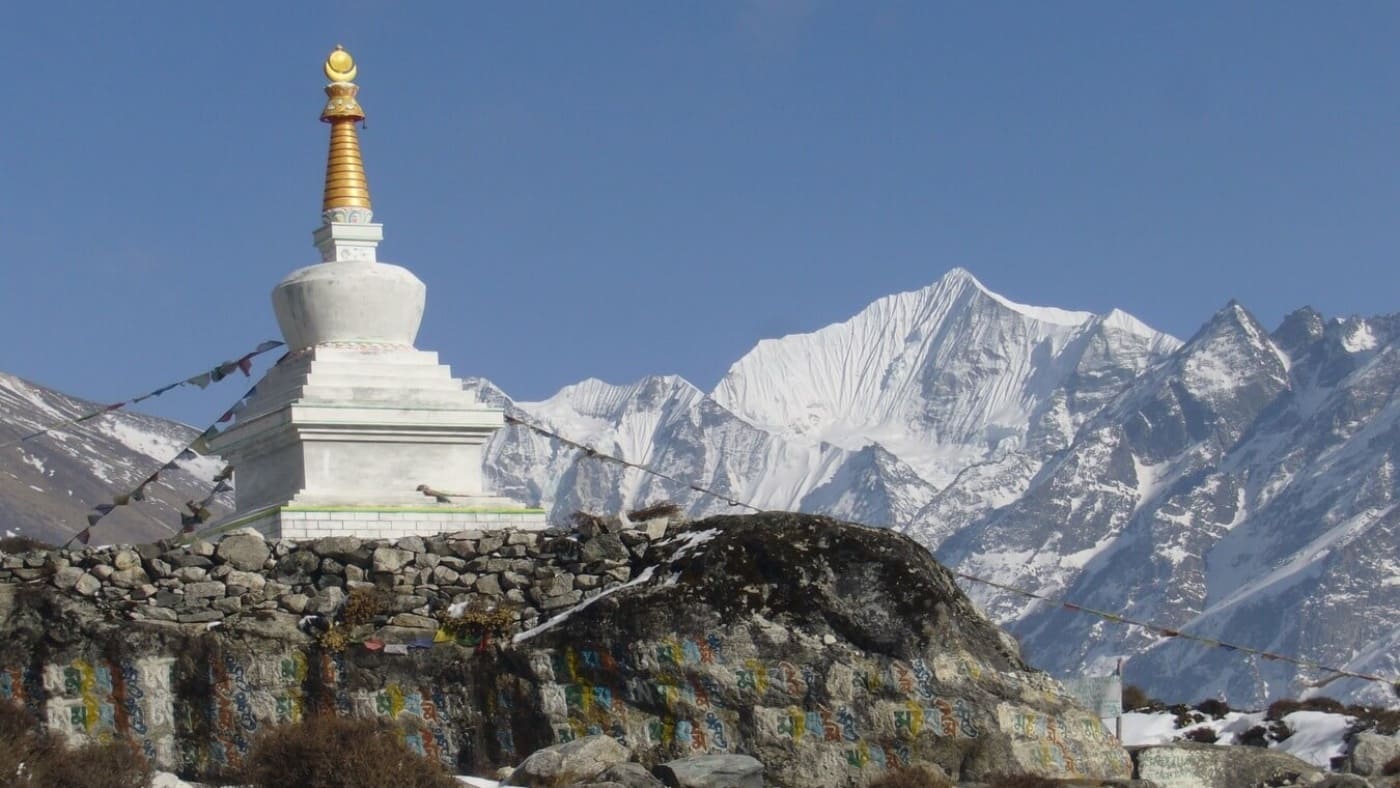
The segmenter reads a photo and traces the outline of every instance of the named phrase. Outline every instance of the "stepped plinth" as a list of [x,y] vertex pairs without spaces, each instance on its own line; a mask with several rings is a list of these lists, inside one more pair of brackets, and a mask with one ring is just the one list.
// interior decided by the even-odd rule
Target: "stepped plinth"
[[274,538],[314,538],[332,535],[387,537],[434,534],[471,528],[544,527],[544,512],[486,493],[482,476],[482,446],[503,423],[503,411],[480,403],[434,354],[414,347],[426,300],[426,286],[406,268],[376,260],[383,225],[375,224],[355,124],[364,119],[353,80],[357,69],[348,54],[338,47],[326,64],[328,102],[321,118],[332,125],[321,227],[312,235],[323,262],[294,271],[274,289],[271,301],[290,352],[261,381],[232,426],[210,444],[234,466],[236,513],[221,525],[250,527]]

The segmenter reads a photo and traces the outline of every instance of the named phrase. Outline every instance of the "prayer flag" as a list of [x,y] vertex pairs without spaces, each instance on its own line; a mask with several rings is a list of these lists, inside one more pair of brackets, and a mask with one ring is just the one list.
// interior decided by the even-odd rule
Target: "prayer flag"
[[197,386],[202,389],[207,388],[213,379],[211,373],[206,372],[188,379],[184,382]]
[[385,644],[383,650],[385,654],[404,655],[408,655],[408,646],[403,644]]
[[263,353],[281,346],[284,344],[280,341],[268,340],[259,344],[255,350],[255,353]]
[[370,651],[378,651],[384,649],[385,645],[382,641],[373,639],[363,641],[363,646]]
[[252,361],[251,354],[241,358],[236,362],[239,370],[242,371],[246,378],[251,376]]
[[91,513],[87,515],[87,521],[90,527],[94,526],[102,519],[103,515],[95,513]]
[[91,536],[90,528],[81,531],[76,538],[84,545],[89,545]]
[[200,456],[190,448],[186,448],[179,453],[176,458],[177,461],[190,461]]

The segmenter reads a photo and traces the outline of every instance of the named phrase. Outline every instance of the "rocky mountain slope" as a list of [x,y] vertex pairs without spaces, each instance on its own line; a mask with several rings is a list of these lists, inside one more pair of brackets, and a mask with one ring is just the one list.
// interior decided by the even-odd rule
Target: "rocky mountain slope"
[[[1397,427],[1396,317],[1338,320],[1300,309],[1271,334],[1242,305],[1230,303],[1184,344],[1118,311],[1102,316],[1018,305],[987,291],[968,273],[956,269],[926,289],[883,298],[849,320],[818,331],[759,343],[708,396],[678,377],[650,378],[626,387],[588,380],[540,403],[512,403],[484,382],[475,382],[524,417],[600,449],[765,508],[797,509],[892,526],[919,539],[960,571],[1179,629],[1364,672],[1400,674],[1400,565],[1395,523]],[[1018,635],[1033,662],[1061,675],[1106,670],[1121,656],[1130,657],[1127,677],[1168,698],[1222,695],[1242,705],[1305,690],[1328,675],[1174,641],[972,583],[968,589],[993,617]],[[519,427],[492,441],[488,464],[502,490],[552,506],[559,517],[578,509],[613,511],[664,498],[682,502],[697,514],[725,510],[726,504],[676,484],[594,460]],[[1378,701],[1391,699],[1384,686],[1348,680],[1328,684],[1331,694]]]
[[[23,535],[49,543],[63,543],[86,526],[86,518],[92,508],[128,491],[179,453],[198,432],[187,427],[145,415],[118,411],[25,441],[18,440],[57,423],[92,411],[96,404],[71,397],[0,372],[0,535]],[[184,501],[204,498],[222,464],[216,456],[183,463],[181,469],[165,474],[148,489],[148,500],[119,508],[103,519],[92,535],[93,542],[149,541],[178,532]],[[216,514],[231,508],[231,498],[221,496]]]
[[[521,426],[506,427],[488,445],[485,471],[497,492],[549,508],[560,521],[576,510],[616,512],[664,499],[679,502],[695,516],[734,511],[726,498],[770,509],[816,512],[894,528],[917,539],[959,571],[1178,629],[1365,672],[1400,675],[1400,564],[1395,511],[1400,317],[1331,319],[1302,308],[1271,333],[1240,304],[1229,303],[1184,344],[1118,311],[1103,315],[1019,305],[986,290],[970,273],[955,269],[927,288],[880,299],[849,320],[812,332],[758,343],[709,394],[676,376],[655,376],[624,386],[586,379],[541,402],[515,402],[485,379],[466,384],[522,419],[681,480],[672,481],[600,461]],[[1125,655],[1129,679],[1159,696],[1186,700],[1219,694],[1240,706],[1306,690],[1327,675],[1156,636],[973,583],[966,589],[994,619],[1018,635],[1031,662],[1061,675],[1104,670]],[[66,454],[76,465],[58,476],[75,479],[107,451],[95,436]],[[1355,699],[1391,699],[1384,686],[1343,680],[1327,684],[1326,692]],[[0,455],[0,486],[29,477],[25,459]],[[57,496],[35,494],[34,501],[4,497],[0,511],[43,511]],[[32,388],[1,400],[8,409],[33,400],[60,396]]]

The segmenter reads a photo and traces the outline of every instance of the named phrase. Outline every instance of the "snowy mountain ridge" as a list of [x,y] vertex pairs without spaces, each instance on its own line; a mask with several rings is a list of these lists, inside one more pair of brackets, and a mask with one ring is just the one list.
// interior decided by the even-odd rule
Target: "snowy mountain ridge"
[[[1303,307],[1270,332],[1242,305],[1231,301],[1184,343],[1116,310],[1103,315],[1021,305],[990,292],[967,272],[956,268],[928,287],[879,299],[849,319],[808,333],[761,341],[708,394],[678,376],[649,376],[626,386],[584,379],[539,402],[516,402],[485,379],[466,381],[484,400],[578,442],[660,471],[679,483],[587,457],[573,447],[513,424],[486,445],[484,472],[496,492],[548,508],[557,522],[576,511],[619,512],[668,499],[699,515],[729,511],[728,498],[764,508],[813,512],[898,529],[920,540],[955,570],[1169,627],[1364,672],[1400,675],[1400,480],[1400,316],[1330,319]],[[1218,695],[1239,706],[1326,685],[1326,693],[1354,700],[1393,702],[1388,688],[1170,639],[974,583],[965,588],[990,616],[1018,636],[1031,663],[1061,675],[1098,671],[1126,655],[1128,679],[1160,697],[1185,701]],[[9,452],[0,459],[0,525],[47,538],[54,523],[81,521],[82,506],[34,516],[56,497],[33,477],[36,461],[52,469],[55,458]],[[106,432],[56,443],[67,479],[123,478],[105,457],[184,428],[119,413],[111,428],[130,432],[125,442]],[[62,395],[0,377],[0,440],[81,405]],[[80,495],[84,502],[110,493],[102,482]],[[148,463],[159,441],[129,462]],[[24,498],[24,482],[45,490]]]
[[[709,397],[685,382],[683,395],[658,407],[633,398],[628,417],[594,422],[598,409],[560,409],[561,396],[516,407],[568,435],[572,427],[597,440],[593,446],[759,506],[819,512],[906,531],[959,571],[1158,623],[1358,670],[1396,674],[1400,587],[1396,520],[1394,454],[1400,450],[1400,360],[1395,359],[1396,317],[1328,319],[1300,309],[1271,334],[1241,305],[1231,301],[1184,344],[1118,310],[1102,315],[1020,305],[987,291],[971,274],[956,268],[927,288],[880,299],[853,317],[813,332],[763,341],[735,364]],[[1243,704],[1300,692],[1325,676],[1277,663],[1256,665],[1227,652],[1166,640],[973,583],[967,589],[992,617],[1018,635],[1032,661],[1060,674],[1097,670],[1129,655],[1129,677],[1165,697],[1191,699],[1220,694]],[[552,469],[533,478],[529,489],[560,518],[575,510],[618,511],[664,498],[682,502],[697,514],[724,510],[726,504],[683,487],[594,461],[519,429],[500,434],[490,445],[492,476],[517,493],[532,461]],[[1389,700],[1387,688],[1349,680],[1330,684],[1331,691],[1357,699]],[[620,393],[661,385],[648,378],[632,387],[609,388],[609,403]]]

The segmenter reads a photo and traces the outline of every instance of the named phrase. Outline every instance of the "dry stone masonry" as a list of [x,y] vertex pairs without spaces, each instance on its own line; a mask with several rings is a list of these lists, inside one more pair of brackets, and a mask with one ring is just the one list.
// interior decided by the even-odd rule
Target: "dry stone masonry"
[[0,556],[0,697],[23,701],[52,728],[77,739],[129,736],[160,766],[191,776],[216,776],[237,766],[256,734],[319,710],[396,719],[413,748],[472,774],[520,764],[543,748],[602,735],[648,769],[698,756],[749,756],[762,765],[764,784],[779,786],[862,786],[898,765],[926,765],[968,781],[1011,769],[1053,775],[1124,779],[1132,763],[1095,717],[1072,703],[1057,683],[1023,664],[1010,640],[973,610],[948,573],[915,543],[894,533],[809,516],[768,514],[680,524],[659,519],[628,529],[588,519],[570,530],[463,532],[390,541],[340,537],[297,543],[241,534],[182,547],[147,545]]

